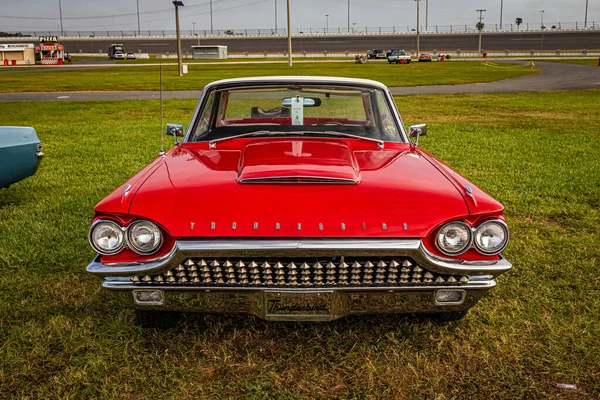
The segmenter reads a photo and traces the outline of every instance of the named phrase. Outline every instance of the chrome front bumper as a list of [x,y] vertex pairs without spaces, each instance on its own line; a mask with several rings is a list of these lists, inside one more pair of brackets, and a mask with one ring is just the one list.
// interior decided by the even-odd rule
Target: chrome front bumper
[[[346,315],[374,313],[408,313],[461,311],[469,309],[490,289],[495,286],[494,277],[511,268],[510,263],[504,259],[480,262],[443,259],[430,254],[418,239],[382,240],[365,239],[329,240],[306,239],[262,240],[179,240],[167,255],[142,263],[101,264],[98,257],[88,265],[87,271],[104,278],[102,286],[114,292],[129,304],[137,308],[162,310],[249,314],[269,320],[332,320]],[[428,271],[446,276],[464,276],[462,281],[450,280],[437,285],[428,281],[402,283],[402,276],[391,284],[389,280],[365,284],[337,283],[329,286],[323,278],[318,286],[302,287],[302,281],[291,287],[288,280],[285,284],[245,281],[225,282],[205,284],[197,278],[194,283],[181,280],[170,283],[161,279],[177,267],[184,271],[185,261],[194,258],[217,258],[236,259],[258,257],[280,258],[291,257],[406,257]],[[449,294],[458,297],[458,301],[440,302],[439,296]],[[138,276],[148,276],[148,282],[137,280]],[[160,283],[149,275],[161,277]],[[190,277],[190,272],[186,270],[182,276]],[[310,274],[316,281],[314,269]],[[339,260],[336,273],[339,277]],[[240,277],[237,270],[234,275]]]
[[[101,286],[114,292],[126,305],[141,309],[192,312],[249,314],[266,320],[281,321],[330,321],[344,316],[358,314],[403,313],[427,313],[461,311],[467,310],[473,306],[496,284],[494,280],[475,279],[460,287],[398,287],[376,288],[333,288],[315,289],[225,288],[167,287],[141,287],[133,285],[125,278],[106,278]],[[437,291],[456,292],[460,295],[460,301],[444,303],[437,301]],[[294,298],[300,298],[302,306],[306,308],[308,303],[309,310],[290,310],[290,308],[278,307],[280,300],[289,297],[287,304],[294,304]],[[149,301],[140,301],[139,297],[143,292],[157,296]]]

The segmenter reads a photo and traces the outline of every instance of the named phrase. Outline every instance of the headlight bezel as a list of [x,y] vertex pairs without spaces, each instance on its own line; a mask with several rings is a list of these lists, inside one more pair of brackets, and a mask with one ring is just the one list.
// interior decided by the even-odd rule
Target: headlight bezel
[[[108,218],[99,218],[92,223],[88,231],[88,240],[92,248],[99,254],[103,256],[112,256],[117,254],[126,249],[128,249],[139,255],[146,256],[157,253],[162,247],[166,239],[163,229],[153,221],[145,219],[139,219],[131,221],[128,225],[123,224],[119,221]],[[149,223],[155,227],[159,235],[159,240],[157,245],[151,250],[145,251],[132,244],[133,240],[130,238],[132,227],[140,223]],[[96,244],[93,239],[93,234],[99,225],[104,223],[112,225],[119,231],[122,237],[120,245],[112,251],[105,251]]]
[[[505,221],[498,219],[492,219],[483,221],[474,229],[473,234],[473,245],[476,249],[480,253],[487,256],[491,256],[499,254],[505,249],[508,244],[510,236],[508,227]],[[488,251],[482,248],[477,241],[477,237],[481,229],[488,224],[494,224],[499,226],[504,232],[505,236],[504,243],[500,246],[498,250],[492,251]]]
[[[120,224],[115,221],[108,219],[100,219],[95,221],[91,226],[88,232],[88,240],[93,249],[97,252],[102,255],[114,255],[119,253],[125,248],[126,244],[126,234],[125,230]],[[102,249],[95,243],[93,239],[93,234],[100,224],[106,224],[113,225],[120,233],[122,237],[120,245],[112,251],[107,251]]]
[[[462,254],[469,250],[472,246],[473,242],[473,230],[469,225],[462,221],[452,221],[443,225],[436,231],[435,238],[435,242],[437,247],[444,255],[451,256],[457,256]],[[444,249],[440,242],[440,234],[444,228],[449,225],[460,225],[464,227],[468,235],[468,239],[464,247],[459,250],[455,252],[451,252]]]
[[[164,241],[164,236],[160,227],[155,223],[149,220],[143,219],[138,219],[129,224],[126,231],[126,237],[127,245],[130,249],[138,254],[143,255],[150,255],[156,253],[161,247]],[[159,236],[157,244],[150,250],[143,250],[137,247],[134,243],[134,241],[131,237],[133,230],[135,226],[140,224],[148,224],[152,225],[157,230]]]
[[[447,222],[439,227],[436,231],[434,241],[437,248],[442,254],[453,257],[458,256],[472,249],[485,256],[492,256],[500,254],[507,246],[509,241],[510,236],[508,226],[504,220],[496,218],[497,219],[489,219],[480,221],[476,226],[472,226],[465,222],[460,220]],[[450,224],[460,224],[467,228],[470,236],[469,243],[466,247],[459,252],[449,252],[440,245],[439,239],[441,231]],[[478,244],[477,240],[477,236],[480,230],[488,224],[491,223],[496,224],[504,231],[505,239],[502,245],[496,251],[488,251]]]

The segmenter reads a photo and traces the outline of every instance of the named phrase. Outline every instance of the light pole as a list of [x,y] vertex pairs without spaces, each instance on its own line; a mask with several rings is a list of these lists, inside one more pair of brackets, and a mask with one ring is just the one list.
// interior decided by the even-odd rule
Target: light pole
[[139,4],[139,0],[136,0],[137,6],[137,13],[138,31],[138,35],[141,35],[140,21]]
[[174,0],[173,3],[175,7],[176,30],[177,40],[177,46],[179,74],[180,78],[183,74],[182,57],[181,46],[180,30],[179,19],[179,15],[178,8],[185,6],[181,0]]
[[347,9],[348,13],[348,34],[350,31],[350,0],[348,0],[348,11]]
[[288,46],[288,66],[292,66],[292,40],[291,33],[290,12],[290,0],[287,0],[287,26]]
[[60,35],[63,36],[63,26],[62,11],[61,0],[59,0],[59,6],[60,24]]
[[212,0],[210,0],[210,19],[211,35],[213,34],[213,13],[212,4]]
[[275,25],[275,33],[277,34],[278,27],[277,26],[277,0],[274,0],[275,12],[274,16],[275,20],[274,19]]
[[500,18],[500,30],[502,30],[502,25],[503,9],[503,0],[501,0]]
[[546,11],[544,10],[540,10],[541,18],[541,27],[542,31],[544,29],[543,18],[543,13]]
[[588,0],[586,0],[585,12],[584,27],[585,29],[587,25],[588,6]]
[[416,31],[416,41],[417,53],[417,57],[419,56],[420,52],[420,37],[419,20],[419,16],[420,10],[419,6],[420,4],[420,0],[415,0],[417,5],[417,12],[416,10],[417,15],[416,24],[417,24]]
[[482,38],[483,23],[482,22],[483,16],[482,18],[482,13],[486,11],[486,9],[477,9],[479,10],[475,10],[480,13],[479,19],[479,23],[478,30],[479,28],[478,54],[482,55],[481,54]]
[[325,33],[328,33],[328,18],[329,14],[327,14],[325,15],[326,21],[326,28]]
[[193,36],[195,36],[195,27],[196,23],[195,22],[191,23],[193,24]]

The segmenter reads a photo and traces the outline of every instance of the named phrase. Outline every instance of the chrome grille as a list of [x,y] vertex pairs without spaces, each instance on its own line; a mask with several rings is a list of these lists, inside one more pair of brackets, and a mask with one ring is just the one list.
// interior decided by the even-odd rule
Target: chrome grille
[[187,259],[176,267],[160,274],[140,276],[131,276],[129,280],[138,285],[174,285],[228,287],[240,286],[245,287],[373,287],[399,286],[460,285],[468,282],[468,277],[463,275],[444,275],[435,273],[416,265],[412,259],[391,257],[378,259],[366,257],[337,257],[333,258],[292,258],[272,259],[246,258],[242,259],[222,258],[213,259],[191,258]]

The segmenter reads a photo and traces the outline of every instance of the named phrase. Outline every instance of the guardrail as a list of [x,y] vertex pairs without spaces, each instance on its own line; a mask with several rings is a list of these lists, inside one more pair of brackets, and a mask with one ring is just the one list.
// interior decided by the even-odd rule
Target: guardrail
[[[104,31],[74,31],[70,30],[56,31],[46,31],[38,30],[17,32],[11,35],[19,38],[45,36],[58,36],[62,38],[114,38],[159,37],[163,38],[176,36],[176,30],[142,30],[138,31],[132,30]],[[349,31],[347,27],[296,29],[292,36],[347,36],[416,34],[416,26],[373,27],[353,25]],[[538,24],[523,23],[519,27],[515,24],[504,24],[500,28],[497,23],[484,26],[483,33],[512,33],[538,32],[589,31],[599,31],[600,27],[593,21],[586,24],[577,21],[564,23],[559,22],[549,23],[543,28]],[[287,35],[287,31],[283,29],[260,29],[192,30],[181,30],[181,34],[188,39],[197,37],[208,38],[214,37],[218,38],[253,37],[278,37]],[[425,35],[432,34],[445,34],[476,33],[480,32],[473,26],[463,25],[433,25],[420,27],[420,33]]]

